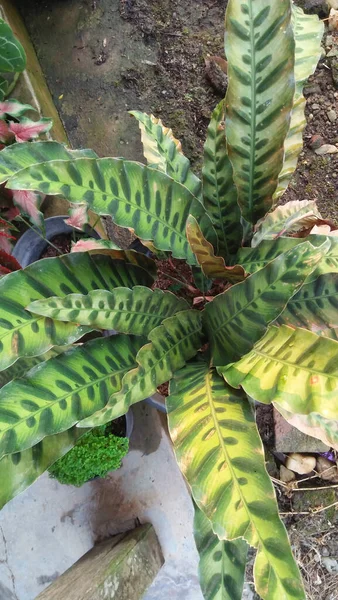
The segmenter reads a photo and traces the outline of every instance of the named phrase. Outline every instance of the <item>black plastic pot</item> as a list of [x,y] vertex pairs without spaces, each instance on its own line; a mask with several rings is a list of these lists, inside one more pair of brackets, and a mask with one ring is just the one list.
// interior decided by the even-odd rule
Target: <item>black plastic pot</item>
[[[48,246],[48,242],[39,235],[37,228],[29,229],[20,237],[13,250],[12,254],[23,268],[39,260]],[[74,229],[65,223],[66,216],[57,216],[48,218],[45,221],[45,236],[47,240],[51,240],[58,235],[68,235],[74,232]],[[97,232],[89,226],[85,226],[84,233],[96,239],[100,238]]]

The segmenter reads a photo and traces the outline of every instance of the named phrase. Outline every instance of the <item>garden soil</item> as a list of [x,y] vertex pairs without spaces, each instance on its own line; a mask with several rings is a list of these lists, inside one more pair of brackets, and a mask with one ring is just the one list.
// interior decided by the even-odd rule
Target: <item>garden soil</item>
[[[137,109],[153,113],[174,130],[175,136],[182,140],[182,145],[196,172],[200,173],[204,139],[211,111],[222,98],[226,84],[226,77],[222,69],[223,41],[224,0],[17,0],[35,47],[56,105],[64,122],[70,141],[74,147],[91,147],[102,156],[124,156],[132,159],[143,160],[137,124],[128,114],[128,110]],[[337,502],[335,488],[319,490],[326,483],[311,479],[308,485],[317,488],[313,491],[292,493],[280,484],[275,485],[282,512],[286,524],[306,583],[308,600],[338,600],[338,535],[335,530],[338,514],[333,507],[313,515],[312,510],[326,507]],[[297,171],[283,200],[316,200],[324,217],[338,221],[338,154],[315,154],[322,143],[334,145],[338,143],[338,90],[333,81],[330,59],[324,54],[317,70],[306,90],[308,125],[304,135],[304,149],[300,157]],[[338,42],[338,31],[326,40],[326,53]],[[276,463],[269,459],[268,464],[277,480]],[[268,417],[263,417],[264,431],[268,430]]]

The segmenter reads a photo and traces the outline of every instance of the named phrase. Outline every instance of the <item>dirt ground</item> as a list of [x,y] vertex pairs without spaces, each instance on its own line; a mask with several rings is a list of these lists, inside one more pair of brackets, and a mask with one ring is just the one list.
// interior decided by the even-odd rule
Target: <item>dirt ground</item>
[[[93,147],[100,155],[122,155],[128,158],[142,159],[137,126],[126,113],[130,109],[144,110],[159,116],[174,131],[196,171],[200,171],[204,140],[211,111],[224,95],[224,75],[212,66],[206,67],[206,60],[210,54],[224,57],[223,42],[223,27],[225,0],[66,0],[18,0],[53,96],[73,145]],[[325,482],[315,479],[303,484],[317,489],[292,493],[280,483],[278,469],[272,455],[268,453],[270,473],[276,478],[275,487],[283,517],[290,533],[292,545],[302,570],[309,600],[338,600],[338,539],[336,506],[313,515],[312,510],[326,507],[337,502],[335,488],[327,488]],[[316,200],[324,217],[334,219],[338,224],[338,154],[316,155],[316,143],[338,144],[338,90],[333,84],[330,60],[325,53],[306,90],[308,124],[304,137],[305,144],[297,170],[283,200]],[[323,45],[327,52],[338,38],[333,35]],[[268,446],[271,441],[268,424],[264,439]]]

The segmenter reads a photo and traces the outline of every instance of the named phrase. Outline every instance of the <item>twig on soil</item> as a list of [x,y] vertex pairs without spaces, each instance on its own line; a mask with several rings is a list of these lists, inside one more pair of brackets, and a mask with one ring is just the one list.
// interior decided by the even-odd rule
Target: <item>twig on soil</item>
[[183,34],[178,33],[166,32],[162,31],[161,33],[164,35],[170,36],[173,37],[183,37]]
[[333,484],[331,485],[315,487],[293,488],[295,489],[293,491],[297,492],[308,491],[318,491],[326,489],[337,488],[338,488],[338,484]]
[[335,502],[327,506],[316,509],[315,509],[308,511],[303,511],[299,512],[295,511],[283,512],[280,513],[281,516],[304,515],[315,515],[322,512],[334,507],[338,505],[338,501]]

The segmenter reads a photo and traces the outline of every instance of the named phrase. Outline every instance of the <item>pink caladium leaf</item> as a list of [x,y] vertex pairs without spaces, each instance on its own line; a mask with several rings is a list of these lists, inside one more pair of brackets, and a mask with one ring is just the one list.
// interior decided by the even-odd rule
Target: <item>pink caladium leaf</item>
[[97,239],[89,238],[87,239],[82,239],[72,245],[71,252],[84,252],[92,250],[120,250],[119,246],[118,246],[109,240]]
[[17,190],[13,192],[13,201],[15,206],[23,213],[28,216],[31,222],[39,227],[43,227],[44,223],[43,213],[40,211],[40,207],[45,197],[45,195],[37,193],[31,191],[21,190]]
[[88,214],[88,205],[84,203],[76,204],[72,204],[68,212],[70,216],[68,219],[65,219],[65,223],[71,227],[73,227],[77,229],[82,230],[84,226],[88,223],[89,219]]
[[48,132],[51,128],[53,124],[52,119],[47,118],[43,118],[38,121],[33,121],[27,118],[22,117],[19,123],[9,122],[9,129],[15,136],[16,142],[24,142],[29,141],[36,138],[41,134]]
[[13,245],[12,241],[14,241],[15,237],[3,231],[0,231],[0,250],[2,250],[6,252],[6,253],[10,253],[12,249]]
[[14,140],[14,133],[9,129],[9,125],[4,121],[0,119],[0,141],[4,144]]
[[3,119],[7,115],[14,117],[20,117],[26,113],[29,110],[37,112],[32,106],[28,104],[24,104],[14,99],[10,99],[6,101],[0,102],[0,119]]

